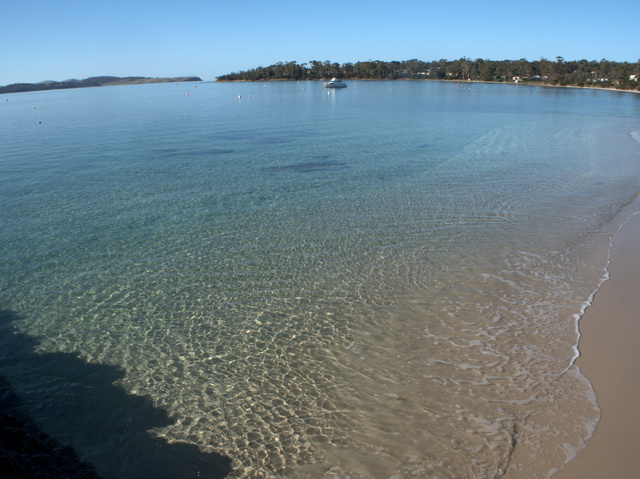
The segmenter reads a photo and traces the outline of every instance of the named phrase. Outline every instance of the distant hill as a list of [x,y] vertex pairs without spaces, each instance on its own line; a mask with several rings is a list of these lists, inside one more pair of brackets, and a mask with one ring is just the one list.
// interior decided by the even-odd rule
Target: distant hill
[[18,83],[0,87],[0,93],[12,93],[47,90],[77,88],[124,85],[181,82],[201,82],[201,78],[193,76],[189,77],[160,78],[138,77],[124,77],[100,76],[98,77],[92,77],[82,80],[71,79],[59,82],[55,81],[45,81],[38,83]]

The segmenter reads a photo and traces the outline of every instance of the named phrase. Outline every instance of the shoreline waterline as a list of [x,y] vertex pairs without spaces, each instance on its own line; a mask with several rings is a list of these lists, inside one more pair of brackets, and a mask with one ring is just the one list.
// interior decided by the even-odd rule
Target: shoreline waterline
[[[603,269],[603,275],[595,290],[589,296],[581,307],[579,312],[574,315],[576,335],[576,343],[573,348],[574,354],[569,364],[562,374],[575,365],[577,359],[581,356],[580,345],[581,332],[580,331],[580,322],[586,312],[593,304],[594,299],[602,287],[603,284],[611,278],[610,268],[611,262],[611,256],[616,238],[628,222],[632,221],[633,217],[640,212],[634,212],[619,226],[616,232],[612,235],[609,248],[606,257],[606,263]],[[627,206],[633,203],[640,194],[638,190],[631,198]]]
[[[360,82],[420,82],[476,84],[497,85],[538,87],[555,88],[563,88],[581,90],[587,90],[617,92],[627,92],[640,94],[640,90],[622,89],[608,87],[546,84],[542,82],[522,82],[506,81],[500,82],[496,81],[470,80],[459,79],[453,80],[444,79],[432,80],[418,79],[400,78],[391,80],[387,79],[371,79],[365,78],[357,79],[344,79],[342,80],[355,83]],[[237,84],[250,83],[279,83],[277,82],[307,83],[322,82],[322,80],[308,79],[301,80],[289,79],[267,79],[265,80],[204,80],[203,83]]]
[[637,348],[637,342],[640,337],[640,326],[637,316],[640,306],[636,292],[640,283],[640,250],[637,239],[640,235],[640,212],[636,212],[629,219],[614,238],[610,268],[610,277],[596,293],[593,303],[586,311],[581,321],[583,333],[581,343],[582,354],[575,363],[592,382],[602,411],[600,420],[592,437],[588,441],[585,448],[552,477],[560,479],[571,479],[609,476],[620,477],[632,477],[640,466],[637,450],[640,443],[636,437],[640,421],[635,405],[640,395],[640,390],[635,369],[640,359]]

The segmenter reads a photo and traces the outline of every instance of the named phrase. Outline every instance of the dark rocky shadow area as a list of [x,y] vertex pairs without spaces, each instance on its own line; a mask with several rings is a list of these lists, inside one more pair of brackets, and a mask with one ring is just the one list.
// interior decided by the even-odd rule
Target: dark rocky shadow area
[[171,443],[150,433],[151,429],[170,425],[172,421],[166,411],[155,406],[150,398],[132,395],[112,384],[126,374],[122,369],[111,365],[91,364],[71,353],[36,353],[37,338],[15,332],[13,324],[20,319],[12,311],[0,310],[0,478],[102,478],[106,479],[181,478],[221,479],[227,477],[232,470],[230,458],[217,453],[205,453],[194,445],[186,443]]

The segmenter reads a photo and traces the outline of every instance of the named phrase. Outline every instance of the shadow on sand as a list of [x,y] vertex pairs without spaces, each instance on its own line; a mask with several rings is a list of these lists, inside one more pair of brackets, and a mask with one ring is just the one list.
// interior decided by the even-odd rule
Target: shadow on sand
[[[150,398],[128,394],[112,383],[124,376],[124,370],[114,366],[88,363],[75,355],[66,353],[38,353],[33,349],[39,344],[37,339],[14,331],[13,324],[20,319],[12,311],[0,310],[0,466],[5,471],[16,471],[11,475],[0,474],[3,477],[132,478],[188,478],[219,479],[227,477],[231,471],[231,458],[215,453],[203,453],[195,445],[184,443],[170,443],[149,433],[150,429],[171,425],[172,421],[164,410],[154,406]],[[38,426],[54,439],[39,431]]]

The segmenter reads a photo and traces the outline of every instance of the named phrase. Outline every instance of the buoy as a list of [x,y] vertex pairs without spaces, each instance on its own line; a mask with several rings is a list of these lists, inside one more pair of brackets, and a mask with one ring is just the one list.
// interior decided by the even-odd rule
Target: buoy
[[238,95],[238,99],[241,99],[242,98],[241,95]]
[[189,96],[189,93],[187,91],[186,96]]

